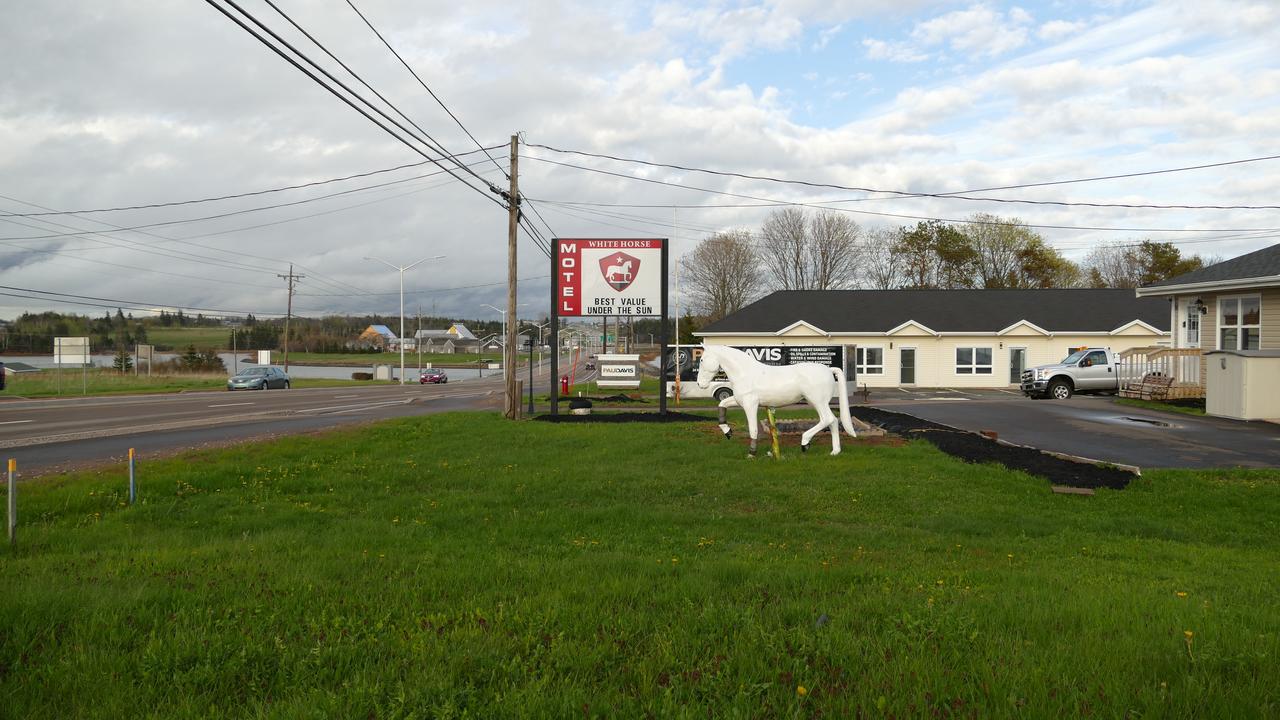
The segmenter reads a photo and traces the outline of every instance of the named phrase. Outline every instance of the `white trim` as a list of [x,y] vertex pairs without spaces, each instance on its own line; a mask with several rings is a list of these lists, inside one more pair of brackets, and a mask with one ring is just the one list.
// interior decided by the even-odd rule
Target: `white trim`
[[802,327],[807,328],[825,337],[830,337],[831,334],[803,320],[799,320],[773,333],[778,336],[784,335],[796,328]]
[[1136,296],[1140,297],[1166,295],[1193,292],[1238,290],[1280,286],[1280,275],[1235,279],[1153,287],[1140,287],[1135,289]]
[[1155,334],[1160,335],[1170,334],[1162,331],[1139,319],[1135,319],[1109,332],[1110,335],[1116,335],[1136,325],[1143,327]]
[[1000,336],[1007,334],[1020,325],[1024,325],[1048,337],[1052,337],[1053,333],[1038,326],[1025,319],[1021,319],[1005,328],[996,332],[995,335]]
[[[976,345],[956,346],[953,350],[951,367],[952,365],[953,376],[975,377],[984,376],[995,377],[996,357],[996,348],[992,346]],[[974,371],[969,373],[961,373],[957,371],[961,366],[956,355],[961,350],[973,350],[971,363],[964,366]],[[977,363],[977,349],[988,349],[990,356],[990,362],[986,364]],[[978,372],[978,368],[986,368],[990,371],[985,373]]]
[[[1215,298],[1216,312],[1214,346],[1216,350],[1223,350],[1221,343],[1223,327],[1223,301],[1233,300],[1237,302],[1237,323],[1228,327],[1237,330],[1237,348],[1227,348],[1234,351],[1243,350],[1239,347],[1241,338],[1240,330],[1257,328],[1259,338],[1259,346],[1261,346],[1262,314],[1262,296],[1260,292],[1231,295],[1219,295]],[[1243,314],[1240,301],[1254,298],[1258,300],[1259,321],[1256,325],[1243,323]]]
[[[855,369],[855,377],[860,377],[864,375],[879,377],[887,377],[886,367],[887,355],[887,348],[883,345],[856,345],[854,351],[853,365]],[[872,349],[876,349],[880,351],[880,364],[869,364],[865,362],[866,356],[866,351]],[[857,360],[858,351],[862,351],[864,360],[861,366],[864,369],[860,370]],[[865,369],[871,367],[878,368],[879,372],[869,372]]]
[[906,328],[913,326],[927,333],[935,336],[939,335],[939,333],[928,327],[914,320],[910,319],[885,332],[884,335],[887,336],[893,335]]

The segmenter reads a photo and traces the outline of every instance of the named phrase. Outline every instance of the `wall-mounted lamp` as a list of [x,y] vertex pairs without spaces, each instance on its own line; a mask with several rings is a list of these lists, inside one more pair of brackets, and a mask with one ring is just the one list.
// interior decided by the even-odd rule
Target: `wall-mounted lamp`
[[1000,342],[999,344],[999,348],[1002,349],[1003,349],[1003,342]]
[[888,348],[893,349],[893,342],[891,341]]
[[1193,303],[1193,307],[1198,311],[1200,315],[1207,315],[1207,306],[1201,298],[1197,298]]

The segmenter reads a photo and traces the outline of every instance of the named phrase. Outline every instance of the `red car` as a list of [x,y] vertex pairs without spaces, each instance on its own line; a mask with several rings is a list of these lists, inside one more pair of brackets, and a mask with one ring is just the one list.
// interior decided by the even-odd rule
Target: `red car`
[[431,369],[423,370],[420,375],[420,384],[426,384],[431,383],[438,384],[447,383],[449,379],[443,370],[433,368]]

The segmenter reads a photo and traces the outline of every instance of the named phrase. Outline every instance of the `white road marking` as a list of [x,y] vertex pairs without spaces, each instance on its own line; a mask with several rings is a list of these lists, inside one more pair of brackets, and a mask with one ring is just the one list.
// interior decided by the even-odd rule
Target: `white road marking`
[[933,397],[931,398],[926,398],[926,400],[931,401],[970,401],[970,398],[962,397]]
[[212,404],[206,407],[213,408],[229,407],[238,406],[253,405],[253,402],[240,402],[236,403]]
[[33,420],[18,420],[14,421],[6,421],[0,422],[0,425],[18,424],[29,423],[33,422]]
[[333,399],[346,399],[360,397],[359,395],[353,394],[351,395],[345,395],[333,396]]
[[331,411],[348,412],[352,411],[405,403],[407,401],[398,399],[396,400],[378,402],[370,404],[353,406],[341,405],[316,408],[307,408],[298,410],[297,413],[306,413]]

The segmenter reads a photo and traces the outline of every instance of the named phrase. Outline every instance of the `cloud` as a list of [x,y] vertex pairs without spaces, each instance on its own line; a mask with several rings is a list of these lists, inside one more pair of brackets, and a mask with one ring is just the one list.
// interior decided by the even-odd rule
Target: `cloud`
[[925,46],[937,46],[946,45],[955,50],[977,56],[995,57],[1020,47],[1028,41],[1028,25],[1033,21],[1030,14],[1020,8],[1014,7],[1007,13],[1002,13],[980,4],[965,10],[951,12],[918,24],[911,33],[912,39]]
[[866,49],[866,56],[873,60],[886,60],[892,62],[910,63],[921,62],[928,59],[929,55],[915,49],[907,43],[893,43],[865,37],[861,42]]
[[1044,23],[1037,31],[1037,37],[1044,40],[1055,41],[1077,33],[1087,27],[1088,23],[1084,21],[1074,21],[1055,20]]

